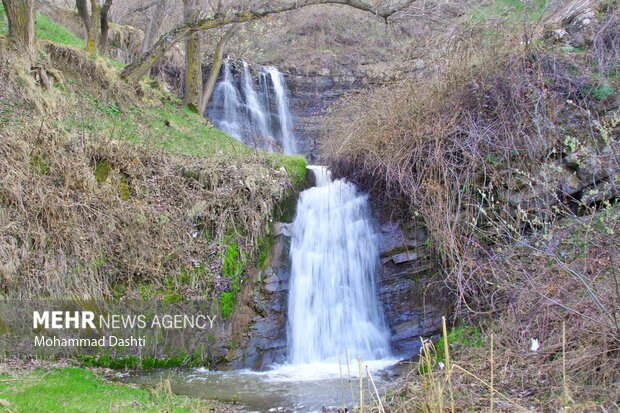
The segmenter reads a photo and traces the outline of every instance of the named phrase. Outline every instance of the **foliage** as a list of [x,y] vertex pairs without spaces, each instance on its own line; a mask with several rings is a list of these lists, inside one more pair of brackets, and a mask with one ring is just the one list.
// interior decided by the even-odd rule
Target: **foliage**
[[[469,348],[474,349],[482,347],[484,345],[481,330],[475,326],[465,325],[461,325],[450,329],[447,336],[449,346],[451,351],[455,348],[469,347]],[[440,338],[434,345],[437,353],[437,362],[444,362],[444,355],[445,351],[443,339]]]

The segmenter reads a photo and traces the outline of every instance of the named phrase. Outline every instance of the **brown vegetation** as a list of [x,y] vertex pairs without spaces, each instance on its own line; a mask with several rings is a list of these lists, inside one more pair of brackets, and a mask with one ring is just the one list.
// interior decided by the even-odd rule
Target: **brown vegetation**
[[223,281],[220,269],[223,252],[229,243],[236,243],[242,257],[251,257],[268,229],[265,223],[290,188],[290,179],[267,154],[217,149],[217,157],[195,157],[167,154],[154,148],[154,144],[144,147],[116,140],[100,110],[118,112],[130,107],[142,112],[151,104],[158,105],[155,92],[143,87],[138,89],[146,98],[142,101],[122,84],[115,72],[100,61],[88,59],[84,51],[47,43],[45,48],[49,60],[43,62],[46,71],[54,75],[55,88],[48,90],[35,81],[31,73],[14,66],[11,56],[3,52],[0,64],[0,81],[2,85],[0,167],[0,282],[3,294],[14,297],[84,295],[99,297],[119,294],[131,296],[139,293],[141,285],[148,285],[152,292],[165,286],[180,295],[210,295],[218,292],[212,287]]
[[[559,410],[571,404],[564,396],[558,361],[561,354],[562,320],[567,325],[567,363],[571,390],[576,403],[587,401],[612,409],[618,396],[620,295],[615,267],[619,250],[617,198],[620,165],[619,120],[616,111],[618,88],[617,68],[619,16],[609,3],[600,7],[601,23],[595,26],[576,28],[585,9],[564,13],[559,25],[552,19],[512,25],[507,20],[471,22],[437,40],[435,60],[423,80],[396,83],[359,96],[350,96],[331,110],[321,151],[336,174],[345,175],[373,193],[376,201],[389,206],[404,220],[421,217],[428,227],[437,258],[443,265],[446,282],[456,297],[455,319],[479,324],[489,334],[495,333],[499,389],[529,409]],[[469,380],[458,380],[459,410],[488,408],[485,386],[477,387]],[[435,411],[421,397],[416,378],[406,385],[416,389],[393,401],[393,409]],[[488,351],[465,349],[457,355],[477,374],[489,374]],[[576,50],[569,42],[582,30],[590,40]],[[528,353],[529,338],[539,338],[543,344],[541,352]],[[577,218],[601,210],[594,218]],[[592,224],[605,215],[605,224]],[[511,412],[515,406],[502,406]]]

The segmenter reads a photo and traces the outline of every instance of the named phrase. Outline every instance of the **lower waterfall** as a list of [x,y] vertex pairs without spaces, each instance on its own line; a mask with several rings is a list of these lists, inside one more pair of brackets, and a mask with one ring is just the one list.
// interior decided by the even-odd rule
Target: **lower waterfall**
[[376,235],[372,225],[367,196],[359,192],[353,184],[344,180],[332,180],[330,172],[324,167],[312,166],[317,186],[302,192],[298,202],[291,244],[291,284],[288,303],[288,362],[293,365],[323,362],[335,362],[340,355],[343,361],[346,353],[353,359],[360,357],[364,360],[375,360],[390,357],[389,332],[376,296],[375,277],[379,259]]

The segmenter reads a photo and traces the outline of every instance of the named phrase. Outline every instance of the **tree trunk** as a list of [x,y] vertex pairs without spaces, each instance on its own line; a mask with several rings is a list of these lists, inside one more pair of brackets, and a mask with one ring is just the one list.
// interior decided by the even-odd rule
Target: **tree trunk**
[[[200,101],[202,90],[202,80],[200,36],[199,32],[192,32],[185,40],[185,62],[184,85],[184,104],[191,108],[197,112],[201,106]],[[198,15],[198,0],[184,0],[184,19],[185,23],[190,23],[196,20]]]
[[378,9],[362,0],[300,0],[286,5],[266,6],[257,10],[240,12],[228,17],[219,15],[215,17],[186,22],[161,36],[154,46],[144,53],[131,64],[125,67],[121,73],[121,77],[128,81],[135,81],[142,77],[168,50],[180,41],[185,39],[191,34],[235,23],[240,23],[258,19],[269,15],[318,4],[342,4],[365,11],[371,12],[377,16],[385,19],[412,4],[416,0],[407,0],[404,4],[388,8]]
[[100,18],[100,7],[97,0],[90,0],[91,9],[89,15],[87,4],[87,0],[76,0],[76,7],[80,16],[86,32],[86,49],[89,55],[94,55],[97,50],[97,46]]
[[4,8],[8,21],[9,29],[8,38],[13,45],[29,54],[33,52],[34,48],[34,0],[2,0]]
[[214,52],[213,61],[207,82],[204,85],[201,101],[200,110],[200,114],[204,115],[209,101],[213,91],[220,72],[225,47],[227,43],[237,31],[238,26],[234,25],[224,34],[217,44]]
[[141,53],[145,53],[148,49],[152,47],[156,40],[168,8],[168,0],[159,0],[155,6],[155,9],[147,26],[141,51]]
[[109,45],[109,11],[112,5],[113,0],[106,0],[102,7],[100,11],[100,27],[99,48],[103,53],[107,52]]
[[185,53],[184,96],[184,104],[197,112],[201,106],[200,101],[202,90],[202,81],[201,58],[199,33],[193,33],[185,40]]

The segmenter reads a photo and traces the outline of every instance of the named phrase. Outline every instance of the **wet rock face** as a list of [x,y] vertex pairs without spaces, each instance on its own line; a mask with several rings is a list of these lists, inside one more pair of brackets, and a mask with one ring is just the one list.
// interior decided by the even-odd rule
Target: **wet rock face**
[[410,357],[418,353],[420,346],[420,337],[427,337],[439,333],[441,328],[441,317],[448,314],[450,310],[450,299],[426,246],[428,237],[426,227],[413,224],[409,227],[394,222],[386,222],[379,228],[381,264],[377,280],[377,289],[378,297],[382,304],[387,321],[391,331],[391,343],[394,353]]
[[287,349],[286,330],[286,316],[288,296],[290,271],[290,260],[289,256],[290,238],[281,231],[280,235],[276,235],[273,246],[266,262],[264,270],[258,273],[255,288],[255,292],[249,303],[253,310],[248,330],[240,338],[242,342],[236,352],[230,366],[234,368],[250,368],[254,370],[264,370],[273,364],[286,362]]
[[321,116],[329,106],[345,93],[359,89],[362,83],[361,79],[352,76],[348,77],[323,76],[315,75],[305,76],[300,74],[284,73],[285,78],[289,92],[289,101],[290,109],[295,117],[295,131],[299,152],[306,155],[307,159],[312,162],[318,159],[318,140],[320,133]]
[[[441,328],[441,316],[449,314],[451,301],[429,253],[427,246],[427,229],[420,225],[405,226],[388,221],[379,228],[381,263],[377,278],[377,294],[384,311],[391,334],[391,345],[395,354],[406,356],[417,355],[420,345],[420,337],[428,337],[439,333]],[[286,362],[287,352],[287,311],[290,273],[290,259],[289,255],[290,241],[287,224],[275,223],[276,237],[263,271],[258,273],[252,286],[253,294],[246,298],[247,313],[244,331],[237,335],[235,352],[229,359],[228,367],[264,370],[274,364]]]

